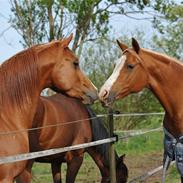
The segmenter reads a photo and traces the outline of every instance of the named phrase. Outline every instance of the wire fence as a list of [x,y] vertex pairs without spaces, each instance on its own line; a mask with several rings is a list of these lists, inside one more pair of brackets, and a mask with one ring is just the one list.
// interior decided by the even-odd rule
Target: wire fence
[[108,143],[114,142],[118,140],[122,140],[128,138],[137,136],[152,132],[159,131],[163,130],[162,129],[162,127],[159,128],[147,130],[137,130],[136,132],[130,133],[126,135],[124,135],[117,137],[108,138],[91,142],[88,143],[78,144],[71,146],[59,148],[50,149],[41,151],[27,153],[19,154],[11,156],[3,157],[0,158],[0,164],[10,163],[15,162],[26,160],[33,159],[37,158],[51,155],[61,153],[68,151],[77,150],[99,145],[103,144]]
[[[158,127],[160,128],[151,129],[127,131],[119,131],[127,133],[118,137],[113,137],[99,140],[87,143],[82,144],[78,144],[71,146],[59,148],[50,149],[41,151],[27,153],[19,154],[11,156],[3,157],[0,158],[0,164],[10,163],[20,161],[38,158],[41,157],[52,155],[69,151],[81,149],[99,145],[106,143],[110,143],[119,140],[127,139],[128,138],[146,134],[152,132],[158,131],[162,131],[162,127]],[[4,132],[0,132],[0,135],[10,135],[12,134],[25,132],[47,128],[59,127],[61,126],[73,124],[82,122],[86,120],[91,120],[93,119],[105,117],[111,115],[109,114],[99,114],[101,115],[97,115],[97,117],[93,117],[79,120],[66,122],[57,123],[52,125],[48,125],[34,128],[24,129],[13,131]],[[144,174],[139,176],[128,182],[129,183],[134,183],[138,181],[142,181],[153,175],[159,171],[162,170],[162,166],[160,166]],[[165,113],[161,113],[157,112],[159,113],[131,113],[115,114],[112,116],[116,117],[120,117],[139,116],[161,116]]]
[[[129,181],[127,182],[130,183],[143,182],[150,177],[154,175],[160,171],[163,170],[163,165],[160,166],[155,168],[154,169],[144,173],[144,174],[141,175],[136,177]],[[172,161],[170,164],[171,167],[174,163],[175,165],[175,161]]]
[[[51,128],[58,127],[66,125],[77,124],[75,123],[80,123],[87,120],[89,121],[95,119],[109,116],[111,114],[100,114],[95,117],[87,118],[78,120],[63,122],[58,123],[58,122],[54,124],[50,125],[46,125],[38,127],[31,128],[25,129],[16,130],[12,131],[6,131],[0,132],[0,135],[13,135],[17,133],[27,132],[32,131],[39,130],[47,128]],[[113,114],[113,117],[122,117],[139,116],[152,116],[159,115],[157,116],[161,115],[160,116],[164,115],[164,113],[156,112],[158,113],[153,112],[155,113],[131,113],[117,114]]]
[[111,137],[113,138],[108,138],[91,142],[87,143],[79,144],[71,146],[59,148],[56,148],[47,150],[39,151],[28,153],[20,154],[12,156],[8,156],[6,157],[0,158],[0,164],[11,163],[26,160],[38,158],[46,156],[52,155],[69,151],[81,149],[85,148],[99,145],[107,143],[115,142],[116,141],[116,137]]

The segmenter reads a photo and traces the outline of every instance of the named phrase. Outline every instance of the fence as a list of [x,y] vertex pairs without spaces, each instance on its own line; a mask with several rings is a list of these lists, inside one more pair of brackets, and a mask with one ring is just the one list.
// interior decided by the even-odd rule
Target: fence
[[[164,115],[164,113],[145,113],[117,114],[113,114],[112,110],[110,108],[108,114],[105,114],[99,115],[96,117],[100,117],[109,116],[109,117],[108,121],[111,129],[110,134],[110,138],[108,138],[91,142],[82,144],[79,144],[67,147],[51,149],[42,151],[20,154],[12,156],[2,157],[0,159],[0,164],[10,163],[25,160],[32,159],[45,156],[61,153],[68,151],[95,146],[106,143],[110,143],[112,148],[112,143],[117,141],[117,140],[121,140],[141,135],[148,133],[162,130],[162,127],[157,128],[155,129],[145,130],[141,130],[133,131],[125,135],[119,136],[118,139],[117,138],[112,136],[113,134],[113,117],[117,117],[138,116],[143,116]],[[9,132],[1,132],[0,135],[9,135],[22,132],[36,130],[44,128],[48,128],[65,125],[81,122],[83,120],[76,120],[78,121],[73,121],[65,123],[58,124],[46,126],[35,128],[21,130]],[[142,181],[146,179],[150,176],[154,175],[154,174],[162,169],[162,166],[156,168],[155,169],[145,173],[145,174],[139,176],[128,182],[130,183],[134,183],[138,181]],[[111,177],[112,175],[111,182],[115,182],[113,179],[115,172],[112,172]],[[112,166],[110,167],[114,167],[114,163],[111,159]],[[93,118],[88,118],[88,120],[94,119],[95,117]],[[111,168],[111,172],[112,171],[116,168]],[[111,151],[111,152],[114,151],[113,147]]]

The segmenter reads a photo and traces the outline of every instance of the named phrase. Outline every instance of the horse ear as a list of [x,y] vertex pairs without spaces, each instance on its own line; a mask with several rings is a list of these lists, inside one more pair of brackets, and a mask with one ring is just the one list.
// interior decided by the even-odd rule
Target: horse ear
[[132,46],[136,53],[138,54],[140,50],[140,48],[139,44],[135,38],[132,38]]
[[120,165],[122,165],[120,164],[124,162],[124,157],[125,159],[126,154],[121,155],[118,159],[117,162],[118,167]]
[[119,157],[122,161],[125,159],[126,154],[124,154]]
[[65,48],[68,47],[69,43],[70,43],[73,37],[73,32],[69,37],[65,38],[62,42],[62,46]]
[[123,51],[127,49],[128,47],[128,46],[122,43],[118,40],[116,40],[118,45],[121,49]]
[[120,160],[123,162],[125,158],[126,154],[124,154],[120,156]]

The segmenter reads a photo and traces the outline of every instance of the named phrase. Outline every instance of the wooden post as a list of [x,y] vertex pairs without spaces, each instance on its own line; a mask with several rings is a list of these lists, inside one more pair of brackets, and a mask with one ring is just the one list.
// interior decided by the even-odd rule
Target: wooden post
[[[116,161],[115,156],[114,143],[110,143],[109,155],[110,165],[110,183],[116,183]],[[113,112],[112,108],[108,108],[108,124],[110,137],[113,137],[114,133],[113,118]]]

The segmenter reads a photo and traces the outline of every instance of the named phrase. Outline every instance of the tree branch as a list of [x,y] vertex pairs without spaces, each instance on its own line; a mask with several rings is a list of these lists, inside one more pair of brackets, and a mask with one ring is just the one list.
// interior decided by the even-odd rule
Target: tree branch
[[[22,18],[20,17],[23,17],[20,7],[17,1],[15,0],[10,0],[10,2],[12,6],[15,10],[17,15],[18,21],[23,22]],[[12,27],[14,27],[17,32],[23,37],[24,37],[25,44],[29,46],[29,42],[27,40],[27,35],[26,31],[25,31],[23,26],[21,25],[17,28],[16,29],[13,25]],[[22,33],[21,35],[19,31],[18,30],[18,29],[22,31]]]
[[62,29],[63,25],[64,11],[64,7],[62,1],[60,3],[60,17],[59,15],[60,19],[60,23],[57,34],[57,39],[59,39],[63,37],[63,34]]
[[52,10],[53,2],[52,0],[48,3],[47,8],[48,13],[49,25],[49,41],[54,40],[54,34],[55,36],[54,31],[54,22]]
[[10,26],[5,29],[0,33],[0,37],[4,36],[5,32],[6,32],[12,27]]
[[31,2],[31,0],[25,0],[26,5],[29,13],[29,17],[28,20],[29,18],[28,24],[29,28],[28,29],[28,37],[29,47],[33,45],[33,30],[32,17]]

